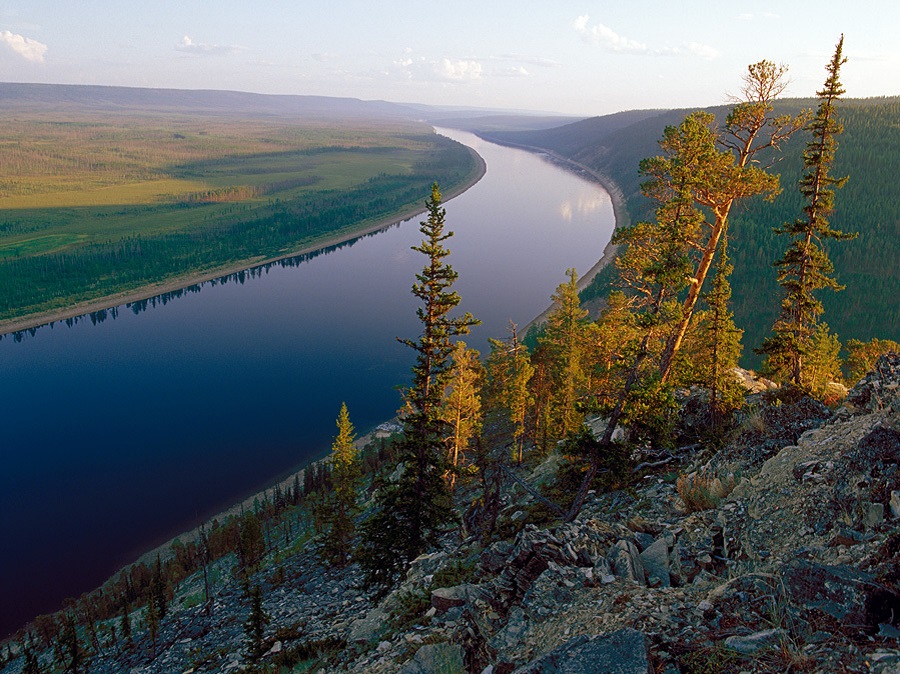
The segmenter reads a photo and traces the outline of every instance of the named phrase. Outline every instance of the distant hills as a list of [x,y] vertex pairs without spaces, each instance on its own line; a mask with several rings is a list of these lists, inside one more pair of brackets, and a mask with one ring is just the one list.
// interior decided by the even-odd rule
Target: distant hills
[[[388,101],[303,95],[277,95],[217,90],[193,90],[138,88],[110,86],[0,83],[0,110],[11,111],[18,109],[51,111],[160,112],[232,116],[321,118],[326,119],[392,119],[417,120],[463,128],[471,118],[481,119],[480,128],[539,129],[562,125],[576,118],[474,108],[392,103]],[[500,123],[489,121],[495,119],[505,120]]]
[[[900,182],[900,97],[849,99],[839,102],[839,112],[846,129],[839,139],[833,175],[850,175],[847,185],[836,193],[836,211],[831,220],[835,228],[860,232],[857,240],[831,245],[830,252],[839,282],[847,285],[844,292],[821,291],[820,296],[826,308],[824,319],[842,339],[900,338]],[[803,203],[796,187],[802,170],[802,152],[809,135],[804,131],[791,138],[774,170],[780,173],[783,191],[773,204],[753,199],[732,212],[730,250],[735,266],[733,303],[738,326],[744,328],[745,362],[752,367],[760,363],[751,350],[762,343],[778,311],[781,294],[772,265],[788,245],[788,238],[776,236],[771,229],[800,216]],[[640,193],[639,160],[659,154],[658,142],[666,125],[677,125],[692,109],[631,111],[587,119],[546,130],[518,131],[484,130],[481,135],[495,142],[544,149],[582,164],[614,181],[623,191],[630,221],[652,219],[652,207]],[[612,280],[608,271],[583,293],[584,300],[605,295]],[[787,99],[777,103],[779,113],[815,107],[814,99]],[[729,107],[706,108],[723,121]]]

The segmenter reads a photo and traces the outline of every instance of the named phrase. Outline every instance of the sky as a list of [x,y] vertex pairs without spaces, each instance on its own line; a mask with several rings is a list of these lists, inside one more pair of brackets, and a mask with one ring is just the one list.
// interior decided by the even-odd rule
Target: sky
[[900,94],[900,3],[895,0],[784,0],[780,2],[681,0],[476,0],[421,1],[293,0],[0,0],[0,81],[248,91],[262,93],[318,95],[425,104],[542,111],[587,116],[632,109],[698,107],[720,104],[739,91],[747,65],[764,59],[789,66],[788,96],[812,97],[825,79],[825,67],[842,32],[846,36],[842,80],[849,98]]

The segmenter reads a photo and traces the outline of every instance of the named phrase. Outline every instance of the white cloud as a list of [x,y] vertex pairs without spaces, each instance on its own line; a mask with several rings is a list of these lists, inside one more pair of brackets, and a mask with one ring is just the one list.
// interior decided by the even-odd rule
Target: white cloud
[[477,61],[472,60],[452,59],[444,58],[434,64],[434,73],[442,79],[453,81],[468,81],[480,79],[482,74],[482,65]]
[[688,52],[703,59],[710,60],[717,58],[719,54],[718,50],[710,46],[694,42],[687,42],[683,44],[683,49]]
[[501,70],[496,73],[500,76],[509,77],[528,77],[532,74],[525,68],[520,66],[513,66]]
[[710,60],[719,57],[719,51],[709,45],[693,42],[685,42],[677,46],[652,48],[646,44],[619,35],[609,27],[599,22],[589,27],[590,16],[586,15],[581,15],[573,22],[573,26],[586,42],[594,44],[612,52],[659,56],[683,55],[687,54]]
[[587,26],[590,19],[589,15],[582,15],[577,18],[573,24],[575,29],[585,41],[593,43],[615,52],[638,53],[648,53],[648,47],[644,44],[619,35],[610,28],[601,23],[597,23],[592,26]]
[[47,45],[18,34],[5,30],[0,33],[0,42],[4,43],[15,53],[25,59],[34,63],[40,63],[44,62],[44,56],[48,48]]
[[202,43],[196,43],[188,36],[184,36],[181,43],[175,47],[176,50],[199,55],[215,55],[232,54],[242,51],[242,47],[231,45],[213,45]]

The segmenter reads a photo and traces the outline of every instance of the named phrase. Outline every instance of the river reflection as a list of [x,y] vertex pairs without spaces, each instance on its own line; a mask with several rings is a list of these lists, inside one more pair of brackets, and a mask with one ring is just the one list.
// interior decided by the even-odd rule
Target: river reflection
[[[0,567],[0,634],[36,614],[59,608],[63,598],[89,590],[138,555],[328,451],[340,405],[345,402],[360,433],[393,416],[400,404],[396,387],[407,382],[415,355],[395,338],[417,336],[420,327],[410,286],[425,259],[409,247],[420,244],[419,217],[378,233],[313,254],[291,258],[0,341],[0,461],[0,540],[5,541]],[[585,271],[599,259],[614,227],[610,200],[600,188],[529,153],[485,143],[465,132],[444,132],[476,149],[487,162],[487,174],[476,186],[446,204],[448,226],[456,235],[448,241],[462,306],[483,321],[465,341],[485,353],[489,337],[503,337],[509,319],[523,325],[544,310],[569,266]]]

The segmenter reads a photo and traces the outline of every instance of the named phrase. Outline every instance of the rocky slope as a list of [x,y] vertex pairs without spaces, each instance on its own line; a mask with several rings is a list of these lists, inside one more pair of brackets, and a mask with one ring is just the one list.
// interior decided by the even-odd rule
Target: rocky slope
[[[247,657],[245,625],[250,610],[246,594],[237,581],[221,582],[210,616],[201,605],[185,609],[182,600],[198,590],[196,577],[180,588],[171,614],[162,623],[156,649],[142,630],[132,648],[93,657],[88,671],[119,673],[280,671],[310,671],[413,674],[471,672],[486,674],[564,673],[865,672],[900,672],[900,355],[891,354],[850,391],[842,407],[834,413],[807,397],[754,393],[740,432],[720,453],[689,458],[679,482],[672,473],[645,476],[636,488],[592,496],[575,522],[547,527],[529,523],[524,494],[508,494],[502,530],[510,535],[483,548],[473,539],[461,541],[457,532],[447,532],[442,547],[415,560],[404,582],[380,602],[359,591],[359,570],[323,568],[311,544],[294,554],[283,552],[250,582],[263,586],[267,655],[256,665]],[[24,671],[19,657],[2,670],[3,674]]]

